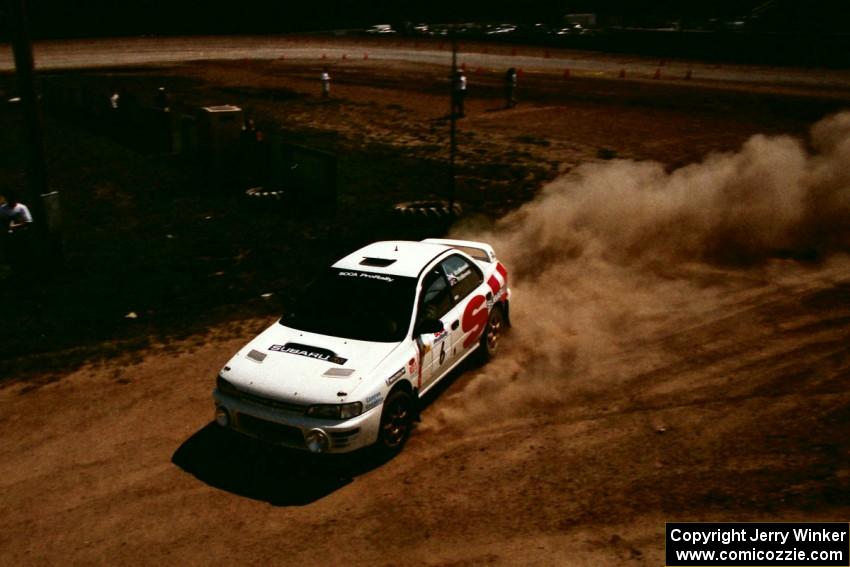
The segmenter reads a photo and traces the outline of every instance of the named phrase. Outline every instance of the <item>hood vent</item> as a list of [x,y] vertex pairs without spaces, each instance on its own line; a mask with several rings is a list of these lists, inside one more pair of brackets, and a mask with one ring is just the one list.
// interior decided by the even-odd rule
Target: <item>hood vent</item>
[[260,352],[256,350],[251,350],[246,356],[250,359],[254,360],[254,361],[262,363],[267,356],[265,353]]
[[350,377],[357,370],[348,368],[330,368],[324,372],[322,376],[329,377],[337,377],[335,378]]
[[375,267],[387,267],[391,265],[397,261],[394,259],[376,258],[370,257],[364,257],[360,264],[360,265],[364,266]]

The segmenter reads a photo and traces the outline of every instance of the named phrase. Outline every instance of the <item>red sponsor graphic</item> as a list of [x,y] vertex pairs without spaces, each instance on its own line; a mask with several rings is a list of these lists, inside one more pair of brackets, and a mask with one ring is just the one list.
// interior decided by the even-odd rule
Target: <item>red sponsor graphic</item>
[[469,348],[479,339],[488,321],[489,313],[486,304],[486,298],[482,295],[477,295],[470,300],[465,309],[462,319],[462,329],[465,333],[469,332],[463,344],[463,348]]
[[416,358],[411,358],[408,363],[408,373],[411,375],[415,374],[417,370],[417,362]]
[[490,276],[490,277],[487,282],[487,283],[491,289],[494,294],[498,292],[501,288],[501,284],[495,276]]
[[496,294],[501,290],[503,286],[507,285],[507,270],[501,263],[497,263],[496,268],[497,274],[493,274],[487,281],[488,286],[489,286],[494,294]]

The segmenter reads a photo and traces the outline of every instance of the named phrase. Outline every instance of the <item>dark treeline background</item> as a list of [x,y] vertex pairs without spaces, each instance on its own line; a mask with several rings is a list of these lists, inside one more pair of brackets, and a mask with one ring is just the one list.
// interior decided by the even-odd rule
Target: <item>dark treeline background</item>
[[[183,0],[137,0],[133,1],[93,0],[74,2],[67,0],[26,0],[32,37],[41,38],[175,34],[262,34],[363,27],[377,23],[421,22],[444,23],[464,21],[529,23],[543,22],[557,27],[566,13],[596,12],[600,26],[657,26],[676,21],[681,27],[700,28],[714,22],[744,21],[750,30],[803,33],[829,33],[850,31],[850,0],[657,0],[325,0],[318,2],[283,0],[207,0],[203,2],[190,2]],[[3,0],[3,39],[8,37],[7,0]]]

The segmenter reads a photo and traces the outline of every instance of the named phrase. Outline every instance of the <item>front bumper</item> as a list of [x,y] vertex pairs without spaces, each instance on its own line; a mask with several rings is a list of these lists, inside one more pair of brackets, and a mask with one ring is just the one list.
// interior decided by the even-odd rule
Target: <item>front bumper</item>
[[270,443],[296,449],[307,450],[306,436],[308,432],[318,429],[327,436],[329,443],[325,453],[347,453],[377,442],[382,406],[377,406],[354,418],[343,421],[320,419],[309,417],[298,411],[272,407],[226,394],[216,389],[213,394],[217,412],[221,409],[227,412],[227,427],[244,434]]

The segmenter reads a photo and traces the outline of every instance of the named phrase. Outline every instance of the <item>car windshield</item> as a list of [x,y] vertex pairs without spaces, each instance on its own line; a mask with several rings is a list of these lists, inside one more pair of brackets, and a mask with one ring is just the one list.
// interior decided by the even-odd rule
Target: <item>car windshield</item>
[[405,277],[331,268],[314,282],[281,319],[281,324],[298,330],[357,340],[384,342],[399,342],[405,337],[411,318],[415,295],[416,279]]

